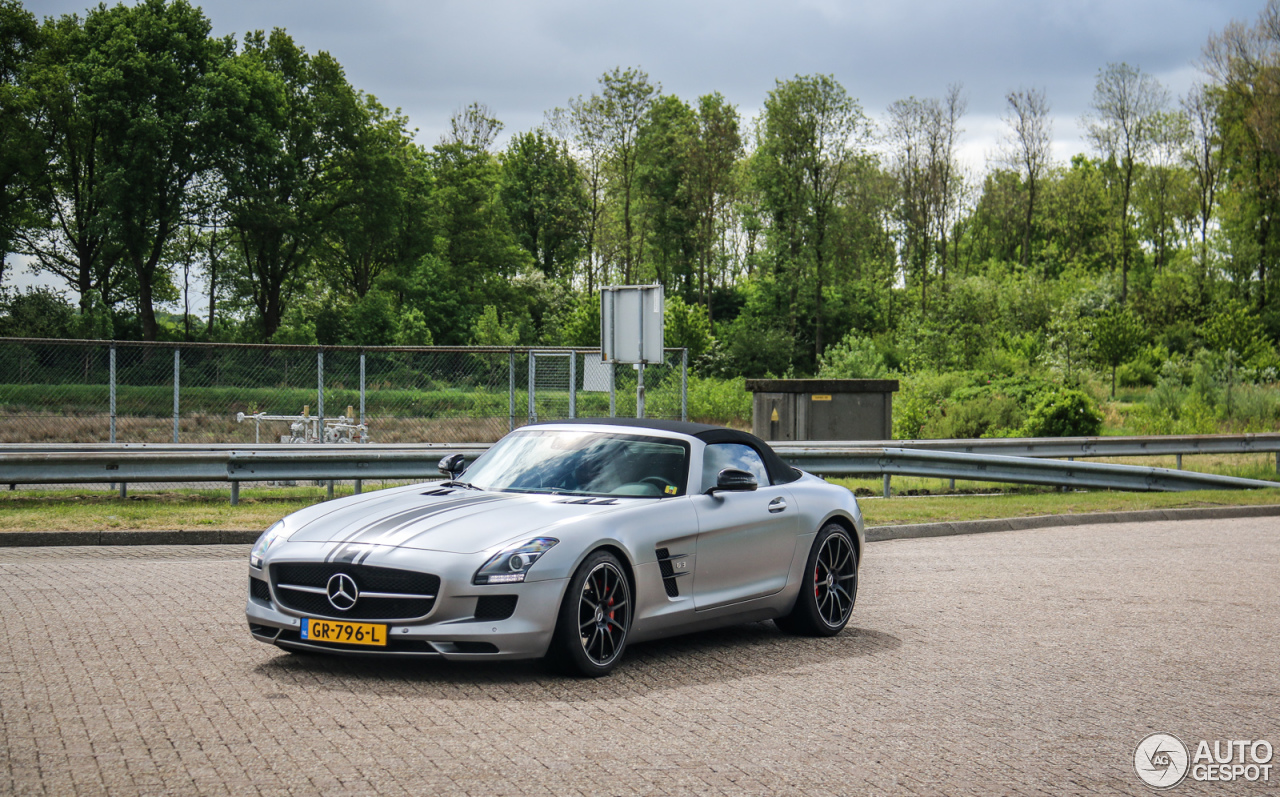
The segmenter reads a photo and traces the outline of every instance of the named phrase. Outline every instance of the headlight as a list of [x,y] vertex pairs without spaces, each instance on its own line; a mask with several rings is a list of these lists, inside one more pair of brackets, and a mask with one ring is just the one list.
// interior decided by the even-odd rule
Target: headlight
[[494,555],[478,570],[473,579],[475,585],[517,583],[523,582],[529,569],[545,552],[558,543],[558,539],[539,537],[517,547],[508,548]]
[[250,565],[256,568],[261,568],[264,555],[273,544],[287,539],[288,535],[285,530],[283,521],[278,521],[259,537],[250,554]]

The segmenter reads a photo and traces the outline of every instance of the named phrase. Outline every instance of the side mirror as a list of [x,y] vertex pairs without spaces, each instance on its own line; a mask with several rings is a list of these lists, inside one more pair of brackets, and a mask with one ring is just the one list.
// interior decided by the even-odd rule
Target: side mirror
[[465,469],[465,457],[460,452],[443,457],[438,464],[438,469],[441,474],[448,476],[452,479],[456,479]]
[[754,474],[738,469],[732,468],[725,468],[719,472],[716,485],[707,491],[708,495],[719,491],[730,492],[739,492],[754,491],[759,487]]

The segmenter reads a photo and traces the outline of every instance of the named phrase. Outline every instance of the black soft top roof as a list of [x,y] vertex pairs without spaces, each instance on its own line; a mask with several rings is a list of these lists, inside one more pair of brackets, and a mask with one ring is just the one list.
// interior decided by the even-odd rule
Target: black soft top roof
[[766,442],[747,432],[713,425],[662,419],[605,418],[579,418],[577,419],[539,422],[531,426],[573,424],[613,426],[657,430],[683,434],[697,438],[708,444],[719,443],[737,443],[746,445],[756,450],[762,457],[774,484],[788,483],[799,478],[800,472],[786,464]]

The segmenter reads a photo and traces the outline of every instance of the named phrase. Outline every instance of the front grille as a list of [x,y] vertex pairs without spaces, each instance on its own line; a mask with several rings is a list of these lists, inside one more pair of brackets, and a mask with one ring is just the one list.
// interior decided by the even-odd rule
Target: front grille
[[267,583],[262,580],[250,577],[250,597],[270,603],[270,591]]
[[507,619],[513,615],[519,597],[515,595],[491,595],[478,598],[474,617],[478,620],[486,620],[490,621]]
[[[433,607],[440,585],[439,576],[414,571],[340,563],[283,563],[271,565],[271,576],[277,598],[282,606],[303,614],[340,619],[372,620],[415,619],[427,615]],[[351,610],[339,611],[329,602],[327,595],[283,588],[281,584],[325,589],[331,576],[343,572],[354,580],[361,596]],[[379,592],[424,596],[385,598],[365,597],[366,592]]]

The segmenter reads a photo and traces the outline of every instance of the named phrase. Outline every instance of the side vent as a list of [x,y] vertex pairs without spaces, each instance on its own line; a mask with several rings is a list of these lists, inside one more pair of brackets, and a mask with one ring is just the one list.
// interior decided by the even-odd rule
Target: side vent
[[657,548],[655,551],[666,594],[671,598],[679,597],[680,593],[678,578],[687,575],[687,571],[676,572],[674,562],[686,558],[686,554],[679,554],[672,556],[667,548]]

